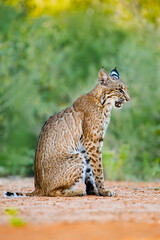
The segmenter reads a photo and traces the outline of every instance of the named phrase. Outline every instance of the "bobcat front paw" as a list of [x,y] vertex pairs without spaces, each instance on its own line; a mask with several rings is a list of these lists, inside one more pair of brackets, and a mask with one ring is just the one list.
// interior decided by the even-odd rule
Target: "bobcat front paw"
[[105,190],[101,192],[100,191],[100,196],[104,196],[105,198],[105,196],[109,197],[113,197],[115,194],[115,192],[111,190]]

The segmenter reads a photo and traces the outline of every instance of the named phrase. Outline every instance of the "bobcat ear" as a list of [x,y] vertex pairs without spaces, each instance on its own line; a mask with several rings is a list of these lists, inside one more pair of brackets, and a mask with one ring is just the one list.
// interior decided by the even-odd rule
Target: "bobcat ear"
[[104,68],[102,67],[99,72],[99,80],[100,84],[102,84],[103,85],[106,81],[110,79],[109,75],[108,74]]
[[110,77],[114,78],[115,79],[119,79],[119,74],[116,67],[110,72]]

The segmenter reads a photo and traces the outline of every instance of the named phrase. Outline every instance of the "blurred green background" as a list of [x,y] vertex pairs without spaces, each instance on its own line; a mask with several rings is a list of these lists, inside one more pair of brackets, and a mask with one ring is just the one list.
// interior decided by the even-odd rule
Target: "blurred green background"
[[29,0],[0,0],[0,176],[16,175],[25,176],[32,176],[34,155],[37,139],[42,126],[49,116],[72,104],[75,99],[82,94],[89,92],[97,82],[99,69],[103,66],[110,72],[116,65],[122,79],[129,87],[130,101],[120,111],[113,110],[110,125],[107,132],[103,149],[103,159],[105,178],[111,180],[160,180],[160,0],[115,0],[85,0]]

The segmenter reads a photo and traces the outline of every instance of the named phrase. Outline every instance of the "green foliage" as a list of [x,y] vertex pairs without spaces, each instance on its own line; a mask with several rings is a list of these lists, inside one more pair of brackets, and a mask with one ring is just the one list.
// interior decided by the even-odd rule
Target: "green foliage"
[[10,225],[12,225],[14,227],[21,227],[25,225],[26,224],[24,220],[18,216],[19,212],[18,214],[18,209],[16,209],[12,207],[5,209],[5,213],[8,217],[8,218]]
[[[86,5],[82,4],[80,8],[76,8],[76,1],[60,10],[59,5],[49,10],[46,6],[39,13],[38,6],[34,8],[34,1],[20,1],[16,0],[0,4],[0,131],[0,176],[15,175],[27,176],[33,174],[33,161],[37,138],[43,124],[49,116],[70,105],[78,96],[91,90],[96,85],[98,72],[101,66],[105,66],[108,71],[117,66],[122,79],[128,84],[131,101],[124,106],[120,111],[113,110],[111,121],[104,144],[103,155],[106,177],[110,179],[127,180],[138,179],[151,180],[160,178],[160,108],[159,101],[160,89],[159,80],[160,72],[159,68],[160,58],[159,38],[160,34],[157,24],[158,20],[153,13],[147,13],[148,6],[141,8],[146,4],[143,0],[140,7],[135,7],[136,14],[133,14],[133,9],[130,4],[122,7],[124,1],[115,2],[110,0],[110,5],[96,5],[99,1],[86,1]],[[113,10],[118,9],[121,4],[121,10],[116,15]],[[33,4],[29,6],[29,2]]]
[[7,209],[6,207],[5,212],[8,216],[17,216],[18,212],[18,210],[12,207],[8,208]]
[[15,218],[10,219],[10,224],[14,227],[22,227],[26,224],[23,219],[17,217],[13,217]]

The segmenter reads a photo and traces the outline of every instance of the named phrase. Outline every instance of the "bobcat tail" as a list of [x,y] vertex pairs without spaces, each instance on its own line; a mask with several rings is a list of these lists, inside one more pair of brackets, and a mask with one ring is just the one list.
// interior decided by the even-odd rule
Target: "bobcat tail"
[[26,193],[16,192],[7,192],[9,191],[5,192],[4,196],[7,197],[24,197],[33,196],[37,196],[38,195],[36,191],[34,191],[30,193]]

